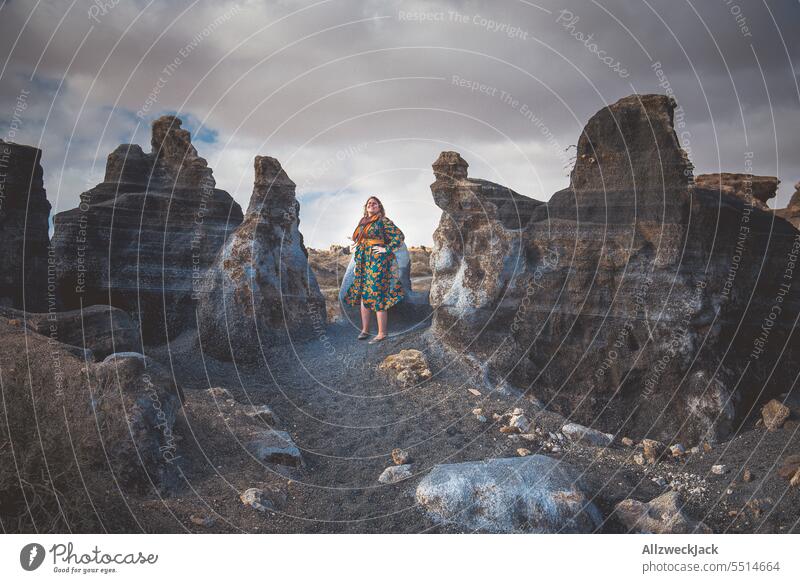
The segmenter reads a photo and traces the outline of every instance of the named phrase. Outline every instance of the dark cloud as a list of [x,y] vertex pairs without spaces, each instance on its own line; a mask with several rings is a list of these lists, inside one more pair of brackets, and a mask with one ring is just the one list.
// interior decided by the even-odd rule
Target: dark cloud
[[567,183],[569,151],[589,115],[630,92],[673,92],[683,109],[688,132],[682,136],[698,171],[743,170],[746,151],[754,152],[754,172],[779,176],[782,181],[778,205],[783,206],[800,176],[797,66],[800,7],[796,2],[747,3],[740,1],[490,1],[150,2],[78,2],[67,9],[62,2],[6,2],[0,12],[0,54],[9,55],[0,73],[0,119],[7,128],[21,93],[27,90],[27,106],[15,140],[43,146],[47,189],[57,211],[74,206],[79,193],[101,178],[106,154],[120,142],[149,143],[149,121],[166,112],[176,112],[202,133],[196,146],[214,167],[218,184],[246,205],[251,186],[253,157],[258,153],[278,156],[300,188],[304,233],[313,246],[342,241],[351,226],[346,224],[368,193],[379,192],[414,242],[428,242],[439,215],[430,198],[431,164],[440,150],[456,149],[470,162],[470,174],[501,182],[523,193],[545,199]]

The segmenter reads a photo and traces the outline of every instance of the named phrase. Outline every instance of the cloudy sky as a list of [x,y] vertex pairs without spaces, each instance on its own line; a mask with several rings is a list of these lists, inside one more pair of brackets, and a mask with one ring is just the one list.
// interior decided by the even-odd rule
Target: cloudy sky
[[746,152],[753,152],[753,172],[781,178],[777,207],[785,206],[800,175],[800,3],[796,0],[755,1],[735,0],[491,0],[379,1],[375,0],[183,1],[106,0],[44,1],[0,0],[0,138],[42,147],[46,189],[55,213],[75,207],[80,193],[102,180],[106,155],[120,143],[138,143],[149,149],[149,122],[165,113],[177,113],[192,132],[196,147],[213,168],[217,184],[246,208],[252,186],[254,155],[275,155],[298,186],[302,231],[311,247],[345,242],[367,194],[377,193],[411,244],[429,244],[440,213],[430,197],[431,165],[441,150],[458,150],[470,165],[470,175],[498,182],[542,201],[567,185],[573,147],[586,120],[599,109],[630,93],[672,92],[685,113],[686,128],[679,135],[698,172],[745,171]]

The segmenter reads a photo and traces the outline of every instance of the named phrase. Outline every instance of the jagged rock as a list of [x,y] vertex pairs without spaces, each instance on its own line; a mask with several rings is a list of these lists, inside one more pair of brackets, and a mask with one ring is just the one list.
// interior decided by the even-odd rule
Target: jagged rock
[[51,206],[47,199],[43,183],[43,171],[40,163],[41,149],[0,140],[0,247],[3,251],[0,261],[0,305],[34,312],[47,309],[47,291],[49,230],[49,214]]
[[695,185],[717,191],[730,196],[735,196],[752,205],[763,210],[768,208],[768,200],[776,196],[778,186],[780,182],[777,177],[730,173],[701,174],[694,178]]
[[200,336],[205,350],[217,358],[252,360],[261,358],[262,350],[273,343],[306,338],[315,332],[314,322],[325,322],[325,301],[315,277],[308,264],[308,255],[299,230],[299,204],[295,197],[295,185],[275,158],[256,156],[255,161],[255,182],[252,196],[243,222],[229,238],[206,274],[198,307]]
[[687,516],[682,507],[680,496],[677,492],[671,491],[663,494],[647,503],[631,499],[622,500],[615,508],[615,515],[630,532],[651,534],[709,534],[713,531],[702,522],[693,520]]
[[614,435],[604,433],[581,425],[576,423],[568,423],[561,428],[561,433],[574,442],[600,447],[608,447],[613,443]]
[[762,409],[762,417],[765,428],[770,431],[774,431],[781,428],[790,415],[791,411],[787,406],[773,398]]
[[290,435],[286,431],[271,430],[261,432],[254,436],[247,446],[248,450],[259,460],[266,463],[271,463],[293,467],[299,467],[303,464],[300,450],[293,441]]
[[648,439],[642,440],[643,453],[645,460],[652,464],[657,462],[665,455],[668,450],[664,444],[656,440]]
[[91,391],[91,409],[101,433],[103,448],[110,459],[116,475],[122,482],[139,484],[141,488],[151,483],[163,491],[172,491],[180,480],[175,462],[181,457],[178,451],[178,439],[174,432],[175,420],[181,405],[182,396],[169,372],[152,360],[140,354],[128,355],[124,354],[111,354],[101,363],[89,367],[88,374]]
[[393,484],[412,477],[411,466],[410,464],[404,464],[402,465],[398,465],[387,467],[381,474],[378,479],[379,482],[385,484]]
[[786,457],[782,462],[781,466],[777,471],[779,476],[785,479],[790,479],[798,471],[800,471],[800,454],[794,454]]
[[435,466],[416,489],[416,501],[435,521],[455,524],[469,531],[516,533],[591,533],[601,525],[600,513],[583,490],[576,470],[567,464],[541,455],[531,455],[518,458],[504,458]]
[[794,227],[800,229],[800,181],[794,185],[795,191],[789,202],[787,208],[783,209],[779,209],[775,211],[775,214],[791,223]]
[[673,125],[674,100],[662,95],[631,95],[598,112],[589,121],[579,139],[569,187],[554,194],[545,206],[498,186],[467,177],[467,164],[456,152],[444,152],[434,164],[433,199],[443,211],[431,260],[432,340],[476,362],[487,385],[496,387],[501,380],[531,391],[558,413],[608,433],[694,443],[719,440],[731,434],[759,398],[773,396],[792,384],[791,371],[798,370],[798,339],[791,336],[800,298],[791,284],[790,260],[800,249],[800,235],[792,226],[736,197],[723,196],[711,186],[692,183],[692,166],[677,139]]
[[405,386],[412,386],[430,378],[432,374],[428,367],[428,364],[424,354],[420,351],[415,349],[404,349],[398,353],[387,357],[379,366],[379,370],[389,371],[393,371],[398,382]]
[[261,512],[272,511],[276,509],[274,504],[266,492],[258,488],[249,488],[239,496],[242,503],[255,509]]
[[189,132],[181,128],[181,120],[173,116],[163,116],[152,123],[151,153],[144,153],[139,145],[123,144],[108,156],[104,181],[82,195],[79,207],[56,215],[54,221],[53,250],[56,257],[56,283],[59,305],[66,310],[94,304],[110,304],[126,311],[140,322],[145,343],[161,343],[195,325],[195,298],[204,272],[211,264],[227,236],[242,220],[241,208],[227,192],[216,189],[212,171],[191,143]]
[[24,322],[29,329],[59,342],[83,349],[89,349],[95,358],[102,359],[115,352],[134,352],[141,349],[140,329],[137,322],[133,320],[129,314],[120,309],[102,305],[93,305],[80,310],[74,310],[66,312],[38,313],[24,312],[6,308],[0,308],[0,316],[17,319]]
[[211,387],[205,391],[214,398],[217,399],[233,399],[232,393],[227,389],[223,387]]
[[392,450],[391,455],[393,462],[397,465],[406,465],[411,461],[411,457],[409,452],[400,448],[396,448]]

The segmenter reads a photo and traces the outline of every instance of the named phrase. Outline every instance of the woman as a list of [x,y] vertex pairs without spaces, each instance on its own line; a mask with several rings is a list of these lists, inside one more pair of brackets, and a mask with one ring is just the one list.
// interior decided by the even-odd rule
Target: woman
[[378,334],[368,343],[375,344],[387,338],[388,315],[386,311],[404,298],[404,291],[397,272],[397,264],[393,252],[403,244],[404,234],[387,218],[382,204],[377,197],[371,196],[364,205],[364,213],[353,234],[355,267],[353,282],[343,298],[349,305],[360,305],[362,328],[358,339],[363,340],[369,337],[371,312],[377,312]]

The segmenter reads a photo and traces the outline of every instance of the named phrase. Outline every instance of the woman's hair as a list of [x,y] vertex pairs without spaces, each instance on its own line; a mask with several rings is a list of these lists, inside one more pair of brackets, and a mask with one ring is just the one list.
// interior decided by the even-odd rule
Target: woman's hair
[[365,217],[370,216],[367,210],[367,206],[371,200],[375,200],[378,204],[380,209],[379,212],[380,218],[385,217],[385,211],[382,203],[378,197],[374,196],[370,196],[364,204],[363,215]]

